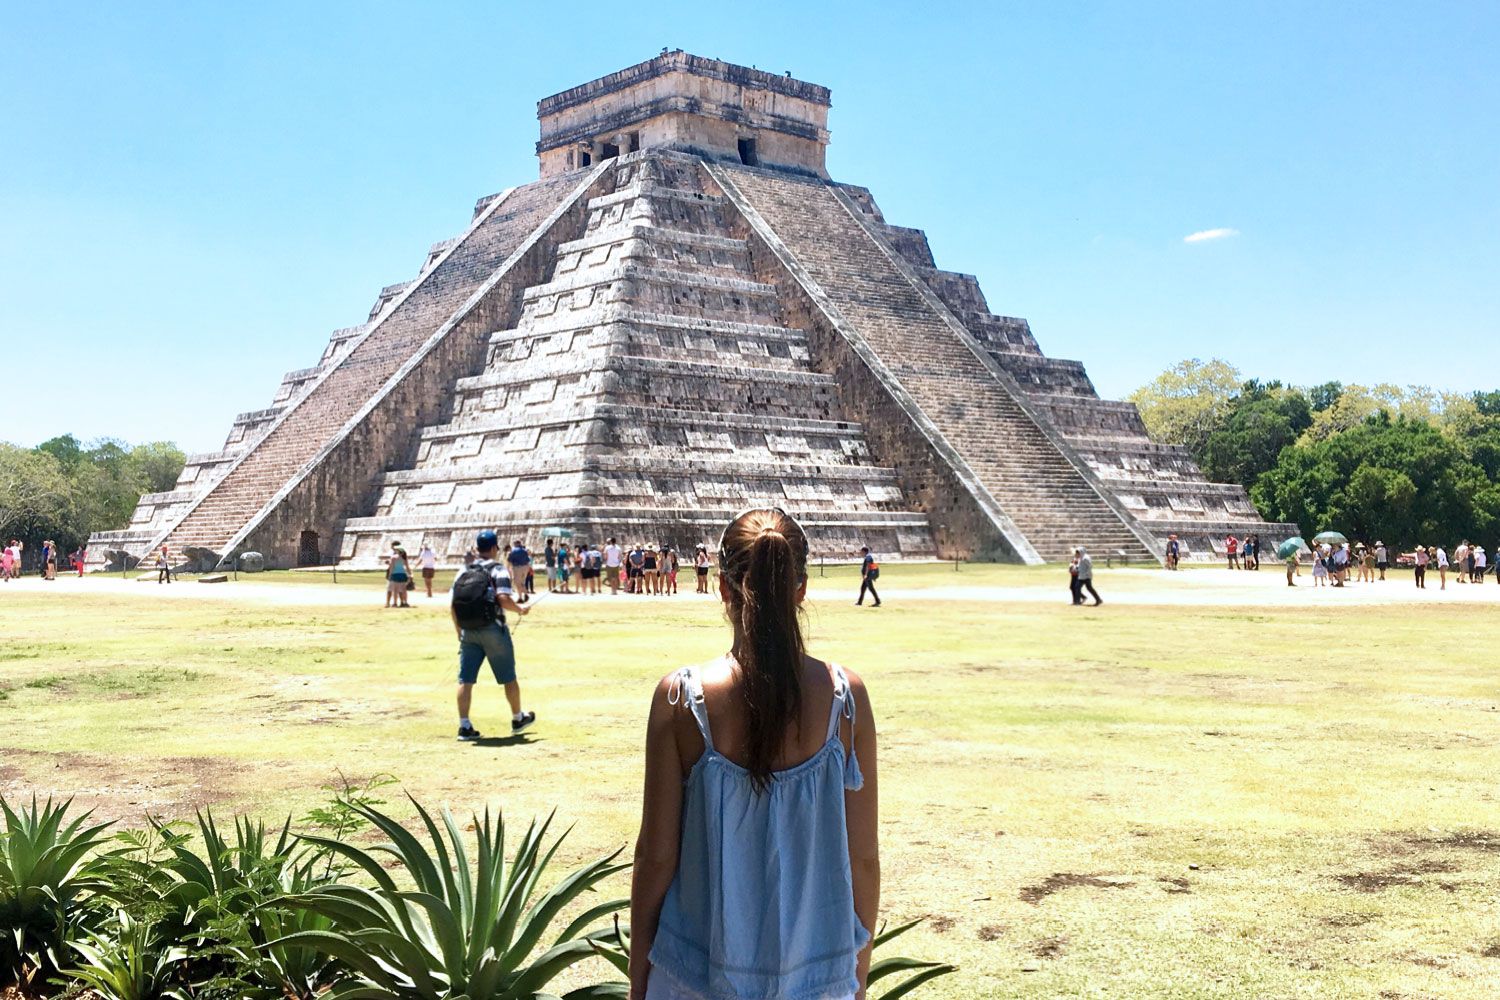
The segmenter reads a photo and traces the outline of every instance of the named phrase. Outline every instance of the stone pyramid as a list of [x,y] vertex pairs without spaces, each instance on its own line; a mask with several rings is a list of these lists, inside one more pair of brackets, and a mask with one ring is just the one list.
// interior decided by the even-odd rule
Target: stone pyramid
[[675,51],[541,101],[540,180],[480,201],[464,234],[431,247],[415,280],[383,288],[365,324],[335,332],[317,366],[288,373],[270,408],[240,415],[222,452],[192,456],[175,490],[143,497],[129,529],[90,540],[95,565],[134,559],[165,543],[185,561],[206,565],[255,549],[273,565],[377,566],[393,540],[428,544],[457,563],[482,526],[535,541],[546,526],[570,527],[578,538],[713,546],[726,519],[750,504],[777,503],[804,520],[822,557],[851,558],[863,544],[887,558],[994,558],[1033,562],[1063,560],[1074,545],[1140,560],[1160,558],[1169,531],[1204,558],[1228,532],[1280,538],[1296,529],[1262,522],[1239,486],[1208,483],[1183,449],[1151,443],[1132,405],[1100,400],[1079,363],[1044,357],[1024,320],[993,315],[973,276],[938,270],[923,232],[887,224],[868,190],[829,181],[824,166],[829,91],[816,85]]

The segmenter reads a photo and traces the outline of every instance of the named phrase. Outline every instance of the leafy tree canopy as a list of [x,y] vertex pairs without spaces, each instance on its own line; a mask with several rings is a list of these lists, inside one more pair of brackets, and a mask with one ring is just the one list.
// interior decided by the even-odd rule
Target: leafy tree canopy
[[53,539],[66,551],[84,543],[92,532],[125,528],[141,494],[173,489],[186,457],[170,442],[155,442],[133,446],[107,438],[86,445],[68,433],[29,449],[0,441],[0,536],[20,538],[27,543],[27,552],[39,552],[42,540]]
[[1196,454],[1201,451],[1209,436],[1218,425],[1231,398],[1238,392],[1242,382],[1239,370],[1221,359],[1213,359],[1205,362],[1195,358],[1180,362],[1131,395],[1128,400],[1136,405],[1148,431],[1154,440],[1184,446]]
[[1132,395],[1153,438],[1186,446],[1211,480],[1243,484],[1267,519],[1296,521],[1306,533],[1334,527],[1354,537],[1380,536],[1391,545],[1443,544],[1500,533],[1500,391],[1446,394],[1425,386],[1384,384],[1369,386],[1332,381],[1305,389],[1257,379],[1228,384],[1238,373],[1224,362],[1191,360],[1176,365]]

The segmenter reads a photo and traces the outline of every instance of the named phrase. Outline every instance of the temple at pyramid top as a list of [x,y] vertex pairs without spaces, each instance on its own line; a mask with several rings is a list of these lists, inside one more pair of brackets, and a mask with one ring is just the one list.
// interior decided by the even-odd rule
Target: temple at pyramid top
[[825,158],[830,91],[824,86],[675,50],[543,99],[538,104],[540,174],[545,178],[643,149],[673,149],[713,159],[755,166],[775,167],[826,177]]

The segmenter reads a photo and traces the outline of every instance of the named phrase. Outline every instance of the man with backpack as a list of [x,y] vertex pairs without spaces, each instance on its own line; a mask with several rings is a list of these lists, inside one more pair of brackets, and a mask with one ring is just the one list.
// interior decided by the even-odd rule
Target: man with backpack
[[472,726],[469,716],[472,694],[481,662],[488,659],[494,678],[503,686],[512,714],[512,735],[519,734],[535,722],[535,713],[523,711],[511,635],[505,619],[505,610],[524,616],[530,609],[518,605],[512,596],[512,578],[497,560],[499,541],[495,531],[484,530],[477,537],[478,560],[466,567],[455,579],[451,592],[451,616],[459,642],[459,664],[457,705],[460,721],[457,739],[467,741],[478,740],[482,734]]

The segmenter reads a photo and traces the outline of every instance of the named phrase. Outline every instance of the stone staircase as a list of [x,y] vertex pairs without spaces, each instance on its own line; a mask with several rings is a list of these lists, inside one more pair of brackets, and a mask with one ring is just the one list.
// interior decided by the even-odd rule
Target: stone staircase
[[894,471],[873,461],[860,424],[844,414],[836,380],[811,366],[806,331],[786,324],[777,287],[756,279],[745,240],[730,233],[737,215],[723,197],[708,192],[696,157],[652,152],[618,159],[613,190],[590,199],[583,235],[560,245],[547,279],[524,290],[517,326],[492,333],[485,370],[457,381],[447,422],[424,427],[414,465],[380,475],[373,512],[344,521],[341,557],[349,565],[375,565],[392,540],[426,542],[452,559],[464,554],[478,527],[498,528],[507,537],[535,538],[542,526],[568,526],[579,540],[599,541],[610,535],[691,549],[698,542],[713,544],[729,517],[753,503],[777,503],[804,519],[819,555],[851,559],[865,543],[887,558],[934,556],[927,515],[907,504]]
[[[235,542],[339,436],[346,426],[444,323],[460,311],[481,286],[542,223],[580,181],[577,175],[566,175],[521,187],[489,203],[464,235],[413,282],[388,289],[372,314],[380,316],[302,393],[277,414],[265,436],[250,449],[168,529],[153,540],[152,547],[167,542],[174,552],[227,554]],[[353,500],[363,490],[349,489]]]
[[814,298],[828,302],[842,322],[870,347],[899,389],[957,454],[1042,560],[1065,560],[1077,544],[1099,554],[1122,552],[1133,558],[1157,559],[1154,548],[1124,513],[1110,504],[1061,443],[1048,435],[974,345],[943,315],[941,305],[920,290],[857,216],[858,209],[840,200],[829,183],[716,164],[709,169],[756,214],[816,287]]

